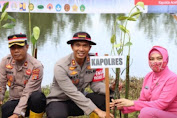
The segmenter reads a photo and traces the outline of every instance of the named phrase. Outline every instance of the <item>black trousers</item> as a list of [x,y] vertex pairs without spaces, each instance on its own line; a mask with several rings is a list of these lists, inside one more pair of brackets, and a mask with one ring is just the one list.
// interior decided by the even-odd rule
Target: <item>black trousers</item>
[[[46,104],[46,99],[45,95],[42,92],[36,91],[34,92],[30,95],[30,96],[28,100],[28,101],[27,105],[28,103],[27,109],[25,115],[25,116],[29,116],[29,112],[30,110],[36,113],[41,113],[45,110]],[[7,118],[13,114],[13,110],[14,111],[16,106],[18,105],[19,101],[20,100],[10,100],[12,101],[7,101],[6,103],[2,105],[2,118]]]
[[[46,108],[47,118],[67,118],[69,116],[75,116],[84,115],[83,109],[82,111],[73,101],[69,100],[67,101],[52,102],[48,104]],[[89,93],[91,94],[87,94],[86,97],[91,99],[94,104],[99,108],[104,111],[105,111],[105,95],[101,95],[96,93]]]

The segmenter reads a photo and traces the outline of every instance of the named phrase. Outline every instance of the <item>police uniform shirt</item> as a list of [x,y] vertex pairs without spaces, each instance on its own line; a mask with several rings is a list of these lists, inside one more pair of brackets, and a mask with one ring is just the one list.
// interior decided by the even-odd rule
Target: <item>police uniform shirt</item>
[[52,85],[50,91],[51,91],[47,98],[47,103],[49,103],[53,101],[65,101],[70,100],[74,101],[77,105],[79,107],[88,115],[89,114],[95,109],[97,108],[95,104],[89,99],[84,96],[84,89],[89,85],[94,92],[97,92],[101,94],[105,94],[105,84],[101,81],[93,82],[93,80],[96,70],[90,68],[90,60],[89,56],[86,58],[82,68],[78,64],[75,60],[74,58],[74,54],[73,53],[63,58],[56,63],[54,69],[54,77]]
[[28,99],[32,92],[39,90],[41,90],[41,83],[43,76],[43,67],[41,63],[36,59],[28,54],[26,59],[22,65],[18,65],[15,60],[14,61],[11,55],[9,55],[2,59],[1,63],[0,64],[0,86],[2,89],[2,91],[0,93],[0,101],[3,101],[6,89],[6,85],[10,86],[9,87],[9,100],[18,100],[19,98],[19,102],[14,111],[15,114],[23,115],[24,116],[26,111],[27,103]]

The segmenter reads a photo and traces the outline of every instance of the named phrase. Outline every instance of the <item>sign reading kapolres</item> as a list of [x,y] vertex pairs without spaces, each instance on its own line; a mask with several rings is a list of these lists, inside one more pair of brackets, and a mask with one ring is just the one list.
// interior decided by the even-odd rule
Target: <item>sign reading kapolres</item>
[[124,67],[124,60],[123,56],[91,56],[90,59],[90,64],[91,68],[120,68]]
[[177,5],[177,0],[135,0],[135,4],[138,2],[144,2],[145,5]]

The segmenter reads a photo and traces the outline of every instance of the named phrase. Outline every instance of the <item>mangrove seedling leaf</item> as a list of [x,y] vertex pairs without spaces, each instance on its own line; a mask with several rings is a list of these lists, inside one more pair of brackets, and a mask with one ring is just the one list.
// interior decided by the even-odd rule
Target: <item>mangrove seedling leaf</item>
[[116,48],[118,48],[123,45],[120,43],[119,44],[115,44],[114,47]]
[[138,11],[135,11],[137,12],[132,13],[130,17],[133,17],[140,14],[142,12]]
[[39,27],[35,26],[33,29],[34,38],[37,40],[38,40],[40,34],[40,30]]
[[5,24],[1,27],[8,29],[10,29],[14,27],[16,25],[13,23],[7,23]]
[[123,50],[122,48],[119,48],[119,49],[117,52],[119,56],[120,54]]
[[136,21],[136,19],[131,17],[130,17],[126,20],[132,21]]
[[116,38],[115,34],[113,35],[112,35],[111,39],[111,43],[114,44],[116,40]]
[[16,19],[9,15],[8,14],[8,19],[13,20],[11,21],[16,22]]
[[125,20],[129,17],[123,16],[119,16],[117,19],[117,20],[121,21],[124,20]]
[[2,10],[2,14],[4,12],[9,4],[9,2],[6,2],[3,7]]
[[144,2],[139,2],[135,5],[138,6],[139,6],[143,8],[144,9],[145,9],[144,6]]
[[1,17],[0,21],[7,20],[8,16],[7,12],[3,12],[1,16]]
[[33,45],[35,45],[37,41],[34,36],[33,34],[31,37],[31,41]]
[[131,46],[133,44],[131,42],[127,42],[124,46]]
[[128,31],[123,25],[119,25],[119,28],[125,33],[129,33],[129,29]]

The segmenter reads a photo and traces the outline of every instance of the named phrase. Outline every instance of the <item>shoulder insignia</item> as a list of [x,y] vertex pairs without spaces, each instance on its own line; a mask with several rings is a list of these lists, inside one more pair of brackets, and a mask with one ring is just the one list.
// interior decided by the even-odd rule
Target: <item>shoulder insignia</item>
[[13,69],[13,66],[9,64],[7,64],[6,67],[8,69]]
[[40,70],[41,69],[35,69],[31,72],[34,74],[39,74]]
[[33,74],[32,76],[32,80],[40,79],[39,78],[39,74]]
[[74,71],[73,70],[71,74],[70,72],[70,75],[75,75],[79,72]]
[[77,68],[75,67],[69,67],[69,70],[73,71],[73,70]]
[[26,62],[25,61],[24,66],[27,66],[28,64],[28,62]]
[[27,69],[26,72],[27,75],[30,75],[31,74],[31,70],[29,69]]
[[75,66],[76,64],[74,58],[72,61],[72,65]]

